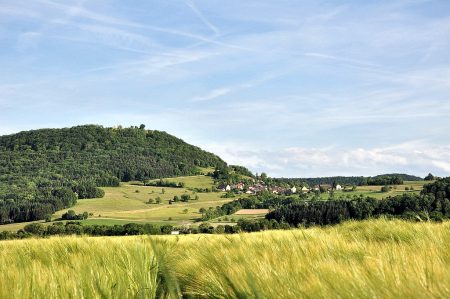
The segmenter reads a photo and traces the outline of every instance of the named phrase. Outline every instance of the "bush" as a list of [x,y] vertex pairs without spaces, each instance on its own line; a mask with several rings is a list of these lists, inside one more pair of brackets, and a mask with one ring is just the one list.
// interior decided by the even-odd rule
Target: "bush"
[[35,235],[43,235],[45,231],[45,227],[41,224],[37,223],[33,223],[29,224],[24,227],[24,231]]

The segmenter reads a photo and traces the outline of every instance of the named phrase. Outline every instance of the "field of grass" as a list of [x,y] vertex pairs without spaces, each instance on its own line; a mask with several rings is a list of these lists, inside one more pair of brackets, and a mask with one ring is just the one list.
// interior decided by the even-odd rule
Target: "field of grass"
[[[197,211],[202,207],[206,208],[219,206],[231,200],[220,198],[222,193],[195,193],[184,188],[177,188],[142,186],[123,184],[119,187],[113,187],[103,188],[105,191],[105,197],[100,199],[93,199],[79,200],[72,209],[79,213],[86,211],[95,215],[91,219],[101,218],[143,222],[141,221],[150,222],[182,224],[188,222],[193,222],[202,215]],[[179,202],[169,205],[169,201],[175,196],[179,197],[184,194],[188,194],[193,198],[197,195],[200,199],[187,202]],[[155,199],[158,197],[162,200],[161,204],[147,204],[147,201],[151,198]],[[201,179],[191,178],[183,178],[188,180],[198,182],[208,177],[200,176]],[[56,212],[55,217],[60,217],[66,210]],[[181,177],[176,180],[180,181]]]
[[[185,184],[186,188],[210,188],[214,186],[214,183],[211,177],[203,175],[199,175],[197,176],[189,176],[181,177],[169,178],[163,179],[166,181],[180,183],[180,182]],[[154,180],[152,181],[156,181],[158,180]]]
[[[406,181],[401,185],[392,186],[394,188],[388,192],[381,192],[382,186],[358,186],[355,191],[346,192],[342,191],[334,191],[334,197],[337,198],[341,197],[358,196],[362,195],[365,196],[369,196],[374,198],[381,199],[389,196],[393,196],[400,195],[404,193],[412,193],[419,194],[425,184],[430,183],[429,181]],[[327,199],[330,197],[329,193],[323,193],[319,195],[321,199]],[[408,190],[407,192],[405,189],[410,188],[413,187],[413,191]]]
[[[220,206],[234,199],[221,198],[224,192],[196,193],[190,190],[190,188],[210,188],[214,185],[211,177],[200,175],[194,176],[172,178],[166,180],[185,183],[186,188],[178,188],[158,187],[137,185],[132,183],[122,183],[120,187],[108,187],[102,188],[105,192],[104,198],[88,199],[80,199],[74,207],[56,212],[53,216],[53,219],[57,219],[70,209],[78,213],[86,211],[93,214],[89,219],[81,222],[89,224],[101,224],[108,225],[132,223],[132,222],[141,223],[169,224],[178,225],[189,225],[198,220],[201,216],[198,209]],[[199,199],[186,202],[179,202],[169,205],[169,201],[175,196],[179,197],[184,194],[188,194],[193,198],[197,195]],[[0,225],[0,231],[16,231],[23,228],[27,223],[15,223],[15,224]],[[151,198],[156,200],[157,196],[163,201],[159,204],[147,204],[148,200]]]
[[212,219],[207,222],[214,226],[221,225],[234,225],[236,224],[238,220],[243,219],[250,220],[263,219],[268,212],[270,210],[266,209],[242,209],[231,215],[222,216]]
[[302,229],[234,235],[135,236],[131,237],[55,237],[48,239],[36,239],[5,241],[0,242],[0,298],[159,298],[164,293],[168,294],[167,298],[179,298],[182,294],[198,298],[450,298],[450,223],[416,223],[379,219],[360,222],[348,222],[334,227]]

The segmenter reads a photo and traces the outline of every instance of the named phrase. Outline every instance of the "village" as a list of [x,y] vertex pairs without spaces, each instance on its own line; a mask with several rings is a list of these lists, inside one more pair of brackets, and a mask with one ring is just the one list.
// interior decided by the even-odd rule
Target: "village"
[[280,195],[290,195],[298,193],[300,194],[315,193],[322,193],[334,191],[339,191],[343,190],[347,188],[347,186],[342,187],[340,184],[334,184],[332,185],[328,184],[314,185],[313,187],[309,187],[305,185],[301,186],[283,186],[270,184],[270,185],[261,180],[252,180],[248,182],[241,182],[234,184],[220,184],[217,189],[223,192],[232,192],[238,194],[244,194],[255,195],[261,192],[267,191],[273,194]]

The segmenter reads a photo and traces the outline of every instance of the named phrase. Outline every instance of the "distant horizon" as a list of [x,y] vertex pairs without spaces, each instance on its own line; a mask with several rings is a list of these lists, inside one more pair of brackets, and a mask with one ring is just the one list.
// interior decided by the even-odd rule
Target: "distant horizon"
[[87,123],[100,123],[110,127],[120,123],[126,126],[143,123],[152,128],[168,132],[217,155],[229,163],[245,166],[255,172],[265,172],[277,177],[315,177],[337,175],[370,175],[395,172],[425,175],[430,172],[439,176],[450,176],[450,1],[405,0],[401,1],[319,1],[257,0],[223,2],[214,0],[139,1],[135,2],[113,0],[105,1],[3,0],[0,7],[0,134],[45,127],[67,127]]
[[[423,178],[431,172],[427,172],[426,174],[416,174],[409,172],[383,172],[369,175],[359,174],[361,175],[349,174],[344,175],[342,174],[327,175],[315,176],[275,176],[265,171],[256,171],[246,166],[241,164],[231,163],[225,160],[224,161],[229,165],[235,165],[244,166],[248,168],[253,174],[259,175],[262,173],[266,173],[269,177],[276,178],[297,178],[304,179],[311,178],[334,177],[371,177],[380,175],[391,174],[403,174],[415,176]],[[12,132],[5,134],[0,133],[0,137],[3,136],[18,134],[18,133],[36,130],[49,129],[61,129],[74,127],[79,126],[87,126],[91,125],[96,126],[100,126],[106,128],[111,128],[119,126],[125,128],[135,126],[133,127],[138,127],[142,124],[138,124],[126,126],[118,124],[111,126],[104,125],[100,124],[91,123],[89,124],[78,124],[70,126],[60,127],[49,127],[35,128],[17,131],[18,132]],[[166,131],[165,132],[183,140],[184,141],[194,146],[197,146],[204,150],[207,150],[196,144],[191,143],[183,138],[179,136],[172,134]],[[144,124],[146,130],[156,130],[151,128]],[[440,175],[435,173],[431,173],[435,176],[440,177],[444,177]],[[213,152],[210,152],[216,155],[223,159],[221,156]],[[163,131],[165,130],[158,130],[159,131]]]

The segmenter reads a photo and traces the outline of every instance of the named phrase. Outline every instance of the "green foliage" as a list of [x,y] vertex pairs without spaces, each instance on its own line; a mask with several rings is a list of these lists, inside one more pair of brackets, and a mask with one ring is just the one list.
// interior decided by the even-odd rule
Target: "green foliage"
[[406,174],[385,174],[372,177],[348,177],[340,176],[330,177],[308,178],[276,178],[270,179],[277,184],[284,183],[291,185],[301,186],[306,184],[310,186],[326,184],[331,185],[338,183],[344,185],[356,185],[360,186],[371,185],[373,186],[378,185],[399,185],[403,184],[403,181],[418,181],[422,180],[422,178]]
[[[185,183],[181,182],[176,182],[165,180],[159,179],[161,180],[145,182],[144,185],[147,186],[163,187],[178,188],[183,188],[185,187]],[[162,190],[164,190],[163,188]]]
[[191,198],[189,194],[184,194],[182,195],[181,196],[181,201],[184,202],[189,202],[187,201],[191,200]]
[[89,215],[88,212],[84,212],[77,215],[74,210],[68,210],[67,212],[63,214],[61,218],[64,220],[84,220],[88,219]]
[[249,170],[246,168],[242,166],[234,165],[230,165],[229,168],[236,173],[236,174],[253,178],[255,177],[253,173]]
[[391,189],[391,187],[387,185],[383,186],[382,186],[380,190],[381,192],[385,193],[390,191]]
[[141,180],[184,175],[192,175],[198,173],[198,167],[226,167],[226,163],[216,156],[206,152],[164,132],[145,130],[144,126],[121,129],[108,128],[92,125],[61,129],[46,129],[31,131],[0,137],[0,224],[42,219],[58,210],[73,206],[77,199],[104,197],[104,193],[98,186],[118,186],[120,181]]
[[266,219],[274,219],[278,221],[285,221],[294,226],[301,225],[321,225],[336,224],[349,219],[355,219],[360,220],[372,217],[386,216],[397,217],[413,220],[418,219],[428,219],[439,221],[450,218],[450,178],[446,178],[431,184],[425,185],[421,195],[411,194],[405,194],[378,200],[371,198],[364,198],[341,200],[299,202],[281,206],[275,210],[266,215]]
[[433,176],[430,172],[424,179],[424,180],[429,181],[435,180],[434,174]]

